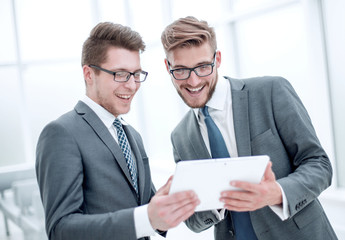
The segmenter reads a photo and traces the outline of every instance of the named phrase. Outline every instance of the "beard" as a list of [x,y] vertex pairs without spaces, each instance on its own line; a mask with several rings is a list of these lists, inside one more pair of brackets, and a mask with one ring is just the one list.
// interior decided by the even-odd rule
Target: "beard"
[[[99,90],[97,92],[98,104],[110,113],[116,117],[121,114],[125,114],[125,112],[121,112],[120,113],[119,108],[120,107],[116,108],[114,103],[111,101],[110,97],[108,97],[104,96]],[[115,97],[115,92],[113,94]],[[126,114],[128,112],[127,110]]]
[[216,75],[215,76],[214,81],[211,82],[209,86],[209,90],[207,94],[207,98],[203,101],[201,102],[197,102],[193,103],[188,101],[188,100],[182,93],[178,88],[177,91],[180,96],[185,103],[187,105],[192,108],[200,108],[204,107],[206,103],[210,100],[213,95],[218,79],[218,71],[216,71]]

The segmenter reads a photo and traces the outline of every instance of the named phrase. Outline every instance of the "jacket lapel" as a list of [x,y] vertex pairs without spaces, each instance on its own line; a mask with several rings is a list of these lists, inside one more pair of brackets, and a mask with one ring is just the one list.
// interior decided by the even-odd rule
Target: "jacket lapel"
[[237,146],[238,154],[240,156],[251,156],[251,150],[250,131],[249,126],[248,103],[248,91],[244,90],[245,84],[242,80],[231,79],[226,77],[229,81],[230,79],[232,94],[232,103],[234,123],[235,134]]
[[98,136],[113,154],[116,161],[122,170],[128,181],[132,183],[128,168],[127,169],[126,161],[123,154],[121,149],[109,132],[109,131],[103,123],[99,118],[86,104],[81,101],[79,101],[75,107],[76,112],[83,117],[83,118],[90,126]]
[[[244,90],[245,84],[242,80],[231,79],[225,76],[225,78],[229,80],[231,84],[232,98],[233,113],[235,134],[237,146],[238,156],[251,156],[251,145],[250,136],[248,106],[248,91]],[[202,159],[211,158],[200,132],[199,125],[193,110],[190,110],[187,117],[187,131],[189,143],[190,143],[194,152],[198,159]]]
[[188,112],[187,119],[187,129],[188,141],[191,145],[194,152],[194,156],[196,156],[196,159],[210,159],[211,157],[203,140],[202,135],[201,135],[198,121],[192,109]]

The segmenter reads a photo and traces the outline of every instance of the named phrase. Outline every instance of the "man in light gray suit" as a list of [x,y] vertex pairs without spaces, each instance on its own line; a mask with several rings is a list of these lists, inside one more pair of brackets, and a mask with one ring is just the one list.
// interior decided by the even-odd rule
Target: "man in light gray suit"
[[225,142],[224,148],[231,157],[258,155],[268,155],[271,161],[267,167],[262,181],[258,184],[236,181],[229,183],[246,191],[223,191],[219,199],[224,203],[224,208],[211,211],[197,212],[186,221],[186,225],[196,233],[215,226],[215,239],[220,240],[240,239],[279,240],[321,240],[337,238],[317,198],[331,183],[332,171],[330,162],[317,137],[307,112],[293,88],[288,81],[280,77],[264,77],[248,79],[237,79],[218,77],[218,69],[221,63],[221,53],[218,51],[214,29],[205,22],[192,17],[177,19],[163,31],[161,39],[166,55],[165,63],[166,68],[177,91],[186,104],[192,108],[184,117],[171,134],[175,161],[199,159],[210,159],[213,155],[209,126],[205,121],[205,116],[213,119]]
[[46,228],[49,239],[60,240],[97,240],[120,239],[124,240],[147,239],[156,232],[165,235],[165,231],[177,225],[192,215],[198,202],[196,195],[190,191],[182,192],[172,195],[168,195],[171,179],[156,193],[151,179],[149,163],[141,137],[137,131],[123,120],[121,116],[129,111],[131,102],[141,83],[146,80],[147,73],[140,68],[140,52],[144,51],[145,45],[138,33],[123,25],[106,22],[97,24],[83,45],[82,60],[83,73],[86,87],[86,97],[78,102],[74,109],[47,125],[42,131],[37,146],[36,167],[38,182],[45,211]]

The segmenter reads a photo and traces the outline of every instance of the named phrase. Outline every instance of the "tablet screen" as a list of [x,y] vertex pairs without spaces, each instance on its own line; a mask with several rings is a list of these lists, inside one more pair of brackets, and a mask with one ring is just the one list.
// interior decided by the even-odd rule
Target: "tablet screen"
[[199,198],[200,202],[195,211],[202,211],[223,208],[223,203],[219,201],[221,192],[225,190],[234,190],[235,188],[230,185],[230,181],[235,180],[245,181],[253,183],[259,183],[262,178],[270,157],[263,155],[261,156],[256,156],[232,158],[212,159],[195,160],[181,161],[177,163],[171,187],[169,193],[173,193],[186,190],[194,190]]

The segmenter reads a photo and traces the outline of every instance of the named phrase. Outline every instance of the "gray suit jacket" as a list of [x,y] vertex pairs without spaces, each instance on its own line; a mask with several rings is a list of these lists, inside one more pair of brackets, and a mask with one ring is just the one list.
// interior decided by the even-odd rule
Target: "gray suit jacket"
[[[337,239],[335,234],[317,198],[324,189],[331,185],[332,171],[330,162],[317,137],[307,112],[293,88],[285,79],[278,77],[264,77],[241,80],[227,78],[231,84],[235,133],[239,156],[262,155],[269,155],[273,164],[272,168],[287,197],[291,217],[283,222],[268,206],[250,213],[250,215],[254,229],[259,240],[293,239],[298,240],[313,239],[311,240]],[[210,158],[209,154],[200,132],[195,115],[191,109],[181,121],[172,133],[171,138],[173,146],[175,161]],[[227,212],[224,221],[219,221],[210,211],[195,213],[185,224],[194,231],[199,232],[215,225],[215,239],[219,240],[226,239],[235,239],[230,213]]]
[[137,162],[140,197],[140,202],[137,202],[136,194],[132,182],[122,151],[103,123],[93,111],[83,102],[78,102],[74,109],[47,125],[40,135],[37,147],[36,171],[42,199],[45,211],[47,233],[50,239],[72,240],[111,239],[121,239],[125,240],[136,239],[133,211],[135,207],[149,202],[155,191],[151,178],[148,159],[139,133],[130,126],[123,126],[126,133]]

